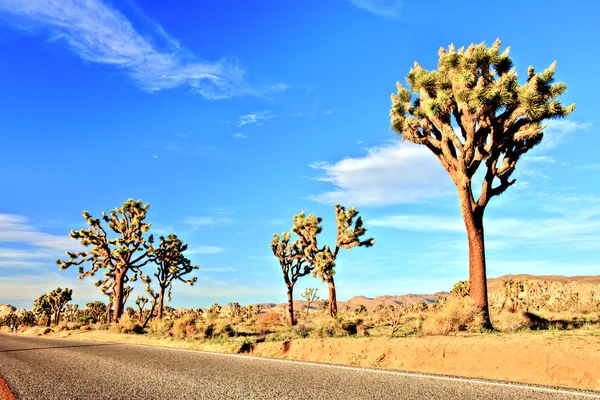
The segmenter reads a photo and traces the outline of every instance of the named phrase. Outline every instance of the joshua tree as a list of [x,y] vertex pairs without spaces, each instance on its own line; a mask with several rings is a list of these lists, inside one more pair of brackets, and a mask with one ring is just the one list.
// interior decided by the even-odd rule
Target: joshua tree
[[306,308],[306,312],[307,316],[308,316],[311,304],[314,302],[318,301],[321,297],[317,295],[318,289],[319,288],[306,288],[304,292],[301,295],[301,297],[305,298],[307,302]]
[[322,230],[320,224],[323,218],[315,217],[312,213],[308,218],[302,213],[294,216],[294,223],[292,231],[300,237],[299,245],[304,249],[305,258],[310,262],[313,275],[320,277],[323,282],[327,282],[329,291],[329,310],[331,318],[337,315],[337,306],[336,291],[334,279],[336,259],[340,249],[350,249],[357,246],[371,247],[374,243],[374,238],[363,240],[359,239],[367,232],[360,216],[354,221],[359,212],[353,207],[348,210],[336,203],[335,208],[337,231],[336,245],[333,251],[326,245],[319,249],[317,237]]
[[[394,131],[410,142],[423,145],[435,154],[457,187],[460,208],[468,236],[470,297],[474,299],[484,314],[483,326],[491,328],[488,308],[483,220],[484,211],[491,198],[501,194],[516,181],[511,178],[519,158],[542,140],[545,120],[565,117],[573,111],[575,105],[563,106],[557,98],[566,91],[565,83],[554,83],[555,62],[542,73],[535,73],[533,67],[529,67],[526,83],[520,84],[507,49],[500,54],[500,39],[489,48],[483,43],[456,50],[453,45],[439,51],[438,70],[427,71],[416,62],[407,77],[408,89],[397,83],[397,95],[392,95],[391,124]],[[484,171],[483,183],[478,199],[473,196],[472,178],[481,165]]]
[[79,314],[79,305],[77,304],[66,304],[65,307],[65,314],[68,322],[71,322],[75,320]]
[[85,314],[93,318],[95,322],[99,322],[102,318],[106,313],[107,309],[106,304],[105,304],[101,301],[96,301],[94,302],[90,302],[86,304],[86,307]]
[[44,293],[34,301],[33,307],[33,311],[40,321],[44,318],[46,318],[46,326],[50,326],[53,312],[52,304],[50,303],[49,296]]
[[294,316],[293,299],[293,289],[295,284],[300,277],[308,275],[312,270],[311,264],[305,257],[304,249],[298,240],[290,244],[291,234],[287,232],[283,232],[281,238],[275,234],[271,246],[273,253],[279,261],[283,274],[285,283],[287,288],[288,310],[288,317],[289,325],[292,326],[296,323]]
[[[167,301],[171,301],[172,284],[174,280],[178,280],[186,284],[193,285],[197,280],[197,276],[186,280],[183,276],[199,269],[198,265],[192,266],[190,261],[182,253],[187,250],[188,246],[174,234],[170,234],[166,239],[161,236],[159,247],[151,250],[151,260],[157,264],[159,270],[153,275],[157,278],[159,287],[158,294],[158,318],[161,319],[163,315],[165,296],[165,292],[167,296]],[[149,240],[152,245],[153,240],[152,235]]]
[[390,337],[392,337],[398,330],[404,318],[408,311],[406,307],[402,305],[395,305],[389,304],[382,307],[380,311],[380,315],[384,323],[391,326],[391,330]]
[[[90,228],[70,232],[71,238],[79,240],[84,247],[93,247],[89,250],[76,253],[67,252],[70,261],[57,260],[61,270],[68,268],[73,265],[79,266],[80,279],[89,276],[93,276],[101,269],[105,269],[104,278],[97,281],[96,285],[101,286],[104,293],[113,297],[114,305],[113,322],[117,322],[124,310],[124,291],[127,281],[136,281],[139,277],[146,279],[140,268],[149,261],[144,234],[150,227],[150,223],[144,223],[149,205],[142,205],[141,199],[136,202],[129,198],[122,206],[110,211],[110,216],[103,212],[103,219],[116,234],[114,239],[109,238],[99,219],[94,219],[88,211],[82,213]],[[91,267],[87,272],[81,264],[91,262]]]
[[72,289],[65,288],[63,291],[60,287],[50,292],[48,298],[54,317],[54,323],[57,324],[60,322],[60,318],[61,314],[64,310],[66,303],[72,300]]

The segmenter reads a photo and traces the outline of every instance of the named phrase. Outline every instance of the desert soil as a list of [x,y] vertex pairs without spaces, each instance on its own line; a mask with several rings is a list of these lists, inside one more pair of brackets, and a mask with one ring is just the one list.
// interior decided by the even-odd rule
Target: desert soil
[[129,343],[184,348],[231,353],[243,352],[256,356],[341,364],[360,366],[511,381],[545,385],[600,390],[600,331],[529,332],[504,334],[461,334],[453,336],[438,336],[393,338],[353,338],[303,339],[280,342],[266,342],[244,347],[239,343],[208,341],[180,340],[172,338],[158,338],[145,335],[134,335],[118,334],[107,331],[67,331],[51,334],[51,336],[83,340]]

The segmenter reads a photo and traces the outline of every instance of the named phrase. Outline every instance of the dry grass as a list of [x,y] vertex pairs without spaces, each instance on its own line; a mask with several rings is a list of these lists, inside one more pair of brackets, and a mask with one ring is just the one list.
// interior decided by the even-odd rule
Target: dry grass
[[484,317],[474,301],[468,297],[457,297],[451,296],[446,301],[442,307],[426,314],[424,321],[420,324],[419,331],[425,335],[446,335],[450,333],[469,330],[481,326]]

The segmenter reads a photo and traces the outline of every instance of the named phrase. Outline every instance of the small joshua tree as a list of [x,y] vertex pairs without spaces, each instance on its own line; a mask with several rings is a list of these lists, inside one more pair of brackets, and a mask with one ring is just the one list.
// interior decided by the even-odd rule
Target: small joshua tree
[[52,304],[50,303],[49,296],[44,293],[34,301],[33,308],[34,313],[40,321],[46,318],[46,326],[50,326],[52,318],[53,312]]
[[[96,285],[102,288],[103,293],[110,296],[114,302],[113,322],[117,322],[124,311],[124,304],[125,286],[127,282],[136,280],[140,277],[146,279],[141,269],[149,260],[144,235],[150,228],[150,223],[144,222],[150,205],[142,205],[141,199],[136,202],[129,198],[122,206],[110,211],[109,215],[102,213],[102,219],[117,236],[113,239],[109,238],[99,219],[94,219],[89,212],[84,211],[83,215],[90,228],[77,231],[71,231],[70,237],[79,241],[85,247],[91,247],[90,250],[74,253],[68,251],[69,261],[56,260],[62,271],[74,265],[79,266],[79,278],[82,279],[87,276],[93,276],[101,269],[105,270],[104,278],[97,281]],[[92,267],[86,271],[82,264],[90,262]]]
[[271,243],[272,252],[277,258],[280,264],[287,289],[288,310],[288,319],[290,327],[295,325],[296,321],[294,316],[293,297],[293,289],[295,284],[300,277],[308,275],[312,271],[311,264],[305,257],[305,249],[298,240],[290,244],[291,237],[291,233],[283,232],[281,237],[275,234]]
[[[544,127],[543,122],[550,119],[567,117],[574,109],[575,105],[564,107],[558,99],[566,90],[565,83],[554,83],[555,62],[542,73],[535,73],[533,67],[529,67],[525,85],[520,84],[507,49],[500,53],[500,39],[489,48],[483,43],[456,50],[453,45],[440,49],[438,70],[427,71],[416,62],[407,77],[408,89],[397,83],[397,95],[392,95],[391,128],[405,140],[427,147],[438,159],[457,187],[459,203],[468,236],[470,296],[482,311],[484,316],[482,326],[491,328],[488,306],[483,221],[484,211],[492,197],[500,195],[516,182],[511,178],[520,157],[542,141]],[[484,173],[480,194],[475,199],[472,178],[481,166]]]
[[308,316],[311,305],[313,303],[319,300],[321,298],[317,295],[318,289],[319,288],[306,288],[304,292],[301,295],[301,297],[305,298],[307,302],[306,307],[306,315]]
[[318,276],[323,282],[327,282],[329,291],[329,312],[331,317],[335,318],[337,311],[336,289],[334,279],[336,259],[340,249],[350,249],[354,247],[371,247],[374,243],[374,237],[361,241],[361,237],[366,233],[361,216],[354,220],[359,213],[354,206],[348,210],[336,203],[335,208],[337,231],[336,244],[333,251],[326,245],[320,248],[318,244],[318,235],[322,230],[321,224],[322,217],[316,217],[312,214],[307,217],[302,213],[294,216],[294,224],[292,229],[300,238],[299,246],[304,250],[304,256],[311,264],[313,276]]
[[[163,316],[164,303],[166,293],[166,300],[170,303],[173,281],[178,280],[191,286],[197,281],[197,277],[186,279],[183,277],[200,268],[198,265],[193,266],[190,261],[182,253],[187,250],[188,246],[174,234],[170,234],[166,239],[161,236],[159,247],[151,250],[151,260],[157,264],[158,270],[154,275],[157,279],[159,287],[158,292],[158,317],[160,320]],[[153,237],[151,236],[149,241],[152,245]]]
[[61,314],[64,310],[64,307],[67,303],[72,300],[72,289],[67,289],[66,287],[63,291],[60,287],[50,292],[48,296],[48,301],[51,307],[54,318],[54,323],[57,324],[60,322],[60,318]]
[[65,307],[65,316],[68,322],[72,322],[76,320],[76,319],[79,314],[79,305],[77,304],[66,304]]
[[393,305],[390,304],[383,306],[380,312],[383,322],[387,325],[391,326],[391,330],[390,337],[392,337],[398,330],[403,320],[403,318],[407,313],[407,308],[402,305]]
[[100,321],[105,314],[106,314],[107,310],[106,304],[101,301],[92,302],[86,303],[86,308],[84,311],[84,313],[92,318],[96,322]]

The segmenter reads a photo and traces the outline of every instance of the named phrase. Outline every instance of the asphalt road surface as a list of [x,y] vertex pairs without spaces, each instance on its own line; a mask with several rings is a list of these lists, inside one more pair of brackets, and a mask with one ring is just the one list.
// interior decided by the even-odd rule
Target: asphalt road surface
[[299,362],[136,345],[89,342],[0,334],[0,375],[6,382],[18,399],[292,399],[517,399],[573,399],[600,398],[600,394],[563,389],[450,377]]

